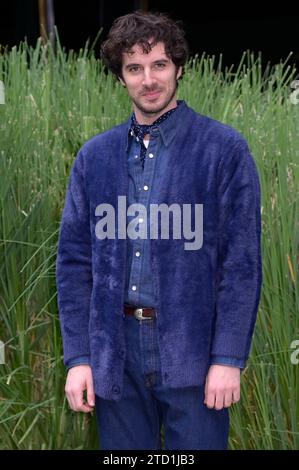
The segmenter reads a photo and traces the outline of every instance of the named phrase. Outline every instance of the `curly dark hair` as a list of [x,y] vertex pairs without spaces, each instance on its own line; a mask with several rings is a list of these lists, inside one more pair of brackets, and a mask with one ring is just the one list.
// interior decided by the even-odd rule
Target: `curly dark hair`
[[[114,21],[106,39],[101,46],[101,57],[106,67],[114,73],[118,77],[122,77],[122,53],[130,51],[136,43],[142,48],[143,53],[149,53],[152,47],[159,42],[163,42],[165,46],[165,53],[173,62],[177,67],[182,66],[182,77],[184,73],[184,66],[188,59],[189,52],[184,30],[182,29],[180,21],[175,21],[166,14],[159,12],[144,12],[139,10],[132,13],[119,17]],[[152,38],[153,42],[149,43]]]

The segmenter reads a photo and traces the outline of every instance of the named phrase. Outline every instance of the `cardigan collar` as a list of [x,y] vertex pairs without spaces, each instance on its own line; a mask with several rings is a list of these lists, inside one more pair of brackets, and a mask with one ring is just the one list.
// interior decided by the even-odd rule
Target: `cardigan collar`
[[[154,134],[160,132],[163,142],[166,147],[170,144],[180,127],[180,125],[183,121],[182,118],[182,114],[187,110],[188,106],[184,100],[177,100],[178,106],[175,112],[173,113],[164,121],[157,127],[153,127],[152,131]],[[131,137],[130,133],[133,113],[129,117],[125,124],[126,128],[126,151],[128,151]]]

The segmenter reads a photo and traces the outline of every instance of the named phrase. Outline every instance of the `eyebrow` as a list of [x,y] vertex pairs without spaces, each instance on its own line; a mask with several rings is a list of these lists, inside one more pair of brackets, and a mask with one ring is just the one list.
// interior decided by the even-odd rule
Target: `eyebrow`
[[[171,60],[167,59],[159,59],[155,61],[151,64],[162,63],[167,63]],[[125,69],[127,69],[131,67],[138,66],[142,65],[143,64],[135,63],[130,63],[125,66]]]

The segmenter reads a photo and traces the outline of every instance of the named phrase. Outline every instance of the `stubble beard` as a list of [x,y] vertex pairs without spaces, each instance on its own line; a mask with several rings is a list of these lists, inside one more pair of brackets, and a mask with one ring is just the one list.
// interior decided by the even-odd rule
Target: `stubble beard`
[[[177,88],[176,84],[176,80],[170,96],[170,97],[166,99],[166,100],[163,104],[159,105],[156,105],[159,107],[152,109],[154,108],[149,109],[143,106],[140,102],[135,99],[132,99],[132,100],[134,104],[139,110],[142,114],[149,116],[154,116],[152,115],[158,114],[165,109],[166,109],[169,104],[173,99],[176,93]],[[152,107],[154,104],[153,102]]]

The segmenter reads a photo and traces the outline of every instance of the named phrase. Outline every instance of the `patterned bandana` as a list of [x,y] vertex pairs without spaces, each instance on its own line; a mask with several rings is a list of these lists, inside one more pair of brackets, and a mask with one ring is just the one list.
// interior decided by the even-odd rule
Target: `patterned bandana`
[[[147,148],[144,144],[143,140],[145,135],[150,134],[151,128],[158,125],[168,118],[177,108],[177,107],[170,110],[161,115],[159,118],[149,125],[142,125],[138,123],[136,118],[135,113],[133,113],[131,127],[130,131],[132,136],[135,137],[136,141],[139,142],[141,147],[140,152],[140,158],[142,165],[142,169],[144,169],[144,165]],[[179,105],[179,101],[177,104]]]

